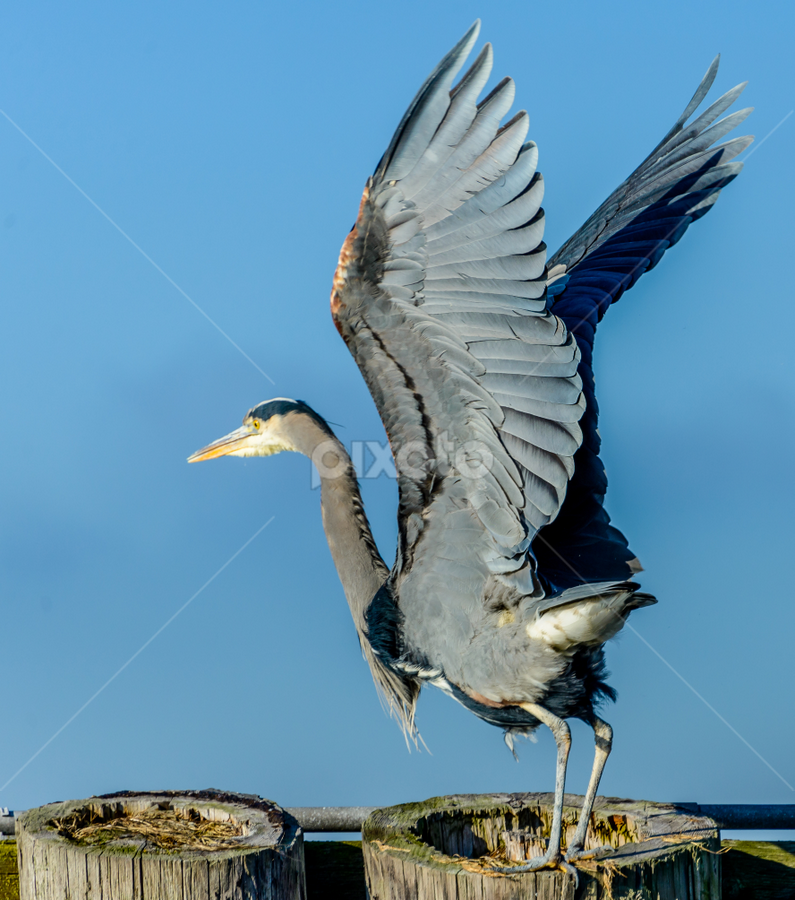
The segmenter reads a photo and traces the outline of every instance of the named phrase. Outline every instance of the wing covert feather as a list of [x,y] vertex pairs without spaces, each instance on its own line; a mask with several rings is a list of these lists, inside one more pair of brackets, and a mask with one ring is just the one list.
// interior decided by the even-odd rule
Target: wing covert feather
[[365,190],[355,226],[343,245],[332,291],[333,320],[362,371],[384,423],[396,462],[399,490],[399,551],[393,580],[411,572],[434,503],[465,511],[478,523],[478,539],[470,549],[489,570],[524,592],[541,591],[529,545],[538,529],[553,520],[561,507],[581,436],[577,422],[584,410],[578,346],[559,318],[547,311],[542,177],[536,172],[537,146],[525,142],[529,121],[523,111],[501,124],[514,98],[514,83],[506,78],[480,103],[476,98],[490,75],[493,53],[487,44],[455,88],[451,85],[477,35],[472,29],[435,70],[415,98]]

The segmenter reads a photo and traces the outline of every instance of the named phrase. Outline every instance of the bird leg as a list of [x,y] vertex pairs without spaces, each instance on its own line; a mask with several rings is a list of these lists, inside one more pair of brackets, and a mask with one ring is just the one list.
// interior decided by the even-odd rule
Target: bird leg
[[562,869],[572,875],[577,882],[577,871],[563,859],[561,851],[562,814],[567,763],[571,744],[570,728],[566,722],[539,705],[530,703],[520,703],[521,707],[550,728],[556,741],[557,751],[556,777],[553,816],[549,841],[546,853],[530,860],[520,866],[503,869],[504,873],[515,874],[532,871],[547,867]]
[[595,756],[592,771],[575,834],[568,847],[565,858],[569,862],[596,854],[603,850],[613,850],[609,846],[594,848],[588,851],[584,850],[584,845],[593,805],[605,764],[611,750],[613,733],[610,725],[594,715],[590,723],[594,731],[595,739]]

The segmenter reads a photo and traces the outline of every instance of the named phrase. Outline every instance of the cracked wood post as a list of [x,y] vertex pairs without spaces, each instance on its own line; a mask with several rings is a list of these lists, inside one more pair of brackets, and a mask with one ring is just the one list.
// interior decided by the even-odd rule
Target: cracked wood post
[[[579,885],[575,892],[574,878],[560,871],[546,870],[518,875],[502,875],[499,867],[541,853],[552,821],[552,794],[494,794],[490,795],[458,795],[376,810],[365,822],[362,834],[366,877],[370,900],[517,900],[528,897],[549,900],[647,900],[720,900],[720,836],[714,822],[671,805],[600,797],[596,800],[585,849],[609,844],[612,849],[595,861],[578,861]],[[563,839],[574,834],[582,798],[565,795]]]
[[[20,900],[195,900],[306,900],[303,835],[295,820],[272,802],[254,797],[213,791],[190,792],[123,793],[44,806],[24,813],[17,821]],[[103,836],[101,843],[84,843],[63,835],[51,824],[54,819],[62,820],[76,813],[95,823],[155,809],[193,811],[209,822],[233,823],[243,832],[237,836],[224,838],[221,849],[195,849],[161,849],[139,834],[115,834]]]

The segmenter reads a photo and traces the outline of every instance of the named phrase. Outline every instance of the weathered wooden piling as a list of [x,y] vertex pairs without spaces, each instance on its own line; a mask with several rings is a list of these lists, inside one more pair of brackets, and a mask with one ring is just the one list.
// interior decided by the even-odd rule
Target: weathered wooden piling
[[20,900],[207,900],[306,900],[303,835],[295,820],[272,802],[235,794],[207,791],[195,792],[124,793],[54,804],[27,811],[17,821]]
[[[561,871],[549,870],[513,875],[502,870],[542,851],[552,820],[552,794],[453,795],[376,811],[363,825],[363,849],[370,900],[506,900],[530,897],[545,900],[577,900],[614,900],[651,897],[655,900],[720,900],[720,838],[714,822],[670,805],[605,798],[596,799],[585,849],[610,846],[594,859],[578,861],[579,888],[571,876]],[[567,794],[564,812],[564,838],[573,836],[582,798]]]

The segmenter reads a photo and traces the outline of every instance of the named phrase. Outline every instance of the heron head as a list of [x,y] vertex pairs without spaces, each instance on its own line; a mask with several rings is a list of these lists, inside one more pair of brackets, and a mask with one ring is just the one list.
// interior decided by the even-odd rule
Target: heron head
[[224,456],[253,457],[258,456],[265,457],[284,451],[306,452],[302,438],[303,425],[311,424],[330,434],[330,429],[323,419],[304,402],[283,398],[277,398],[261,403],[249,410],[245,416],[241,427],[201,449],[188,458],[188,462],[197,462]]

